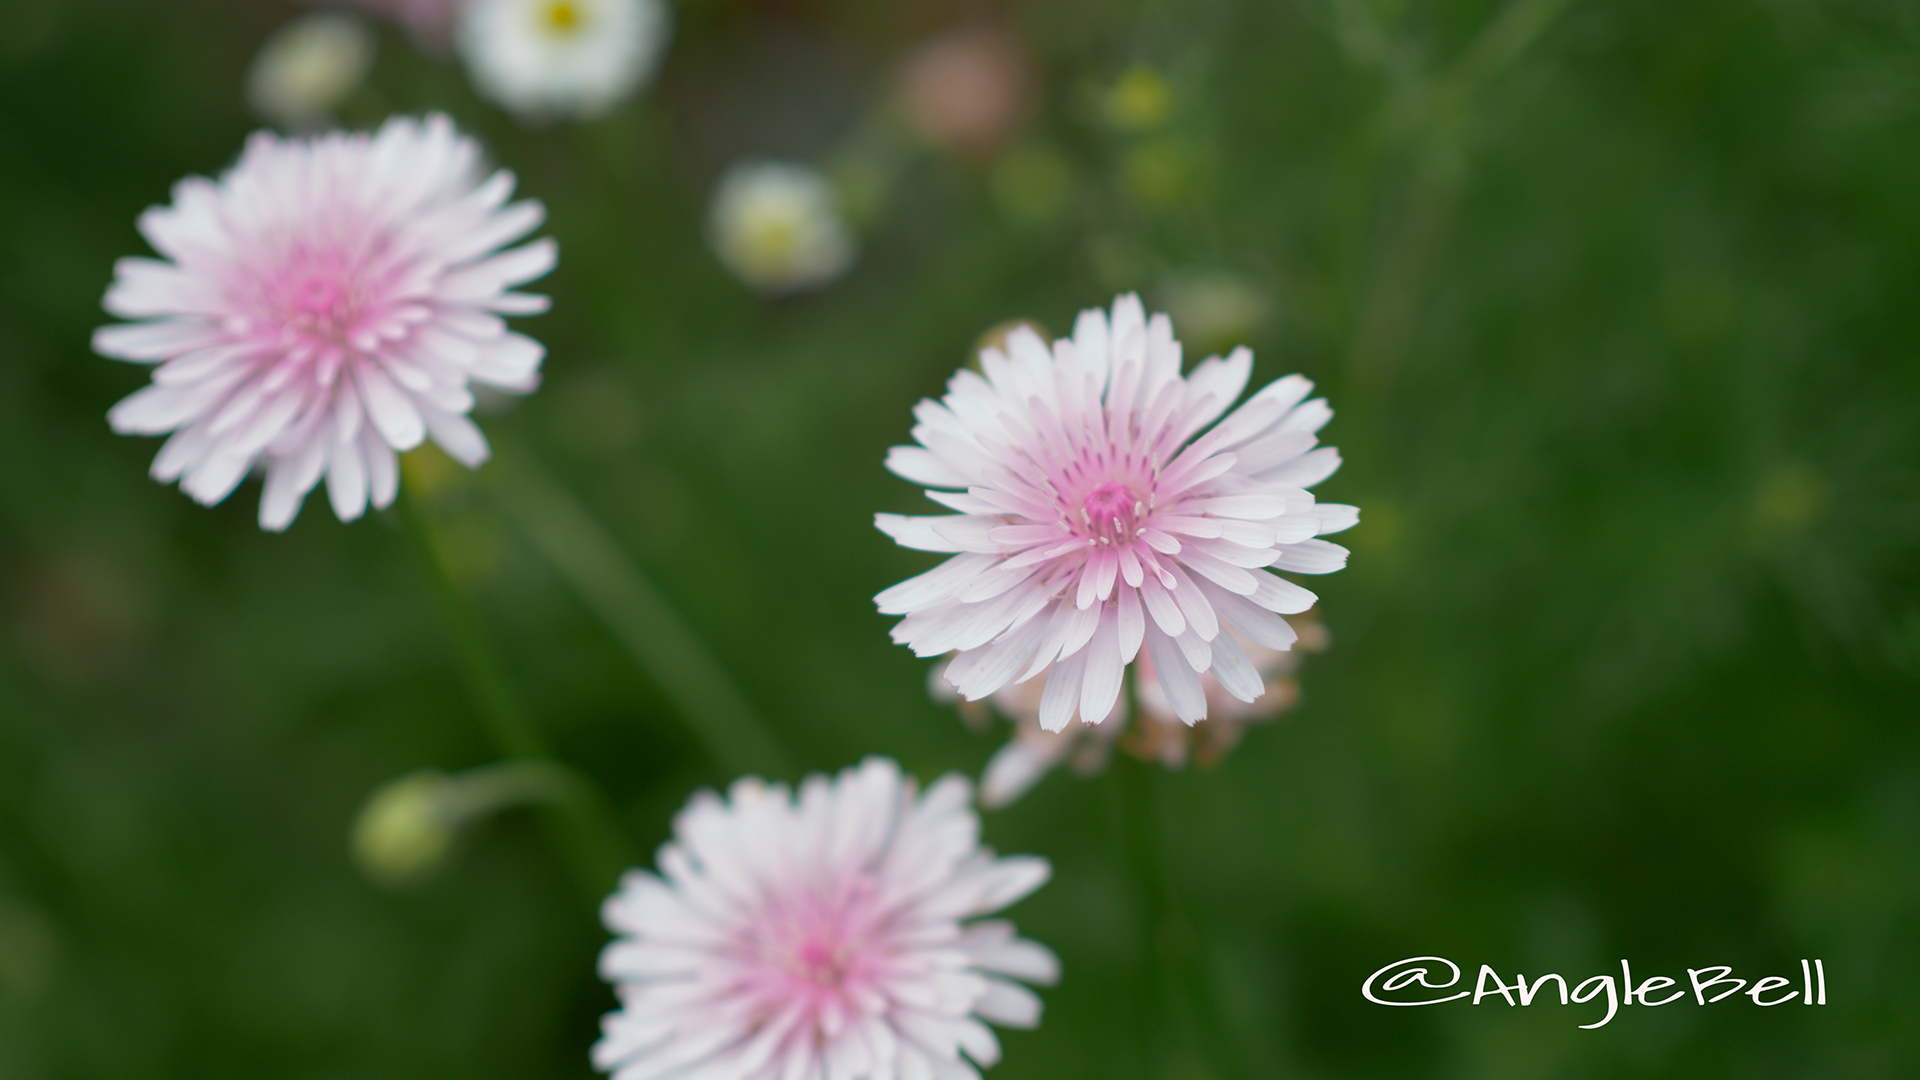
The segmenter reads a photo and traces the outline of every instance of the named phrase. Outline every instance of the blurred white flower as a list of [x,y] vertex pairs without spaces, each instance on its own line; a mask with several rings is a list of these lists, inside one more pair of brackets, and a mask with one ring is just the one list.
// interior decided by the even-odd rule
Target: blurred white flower
[[307,130],[328,125],[333,109],[362,85],[372,65],[376,43],[373,33],[361,20],[341,12],[323,11],[305,15],[282,27],[261,47],[249,71],[245,88],[248,105],[263,118],[286,129]]
[[829,181],[814,169],[786,161],[748,161],[725,171],[707,216],[707,240],[726,267],[755,291],[774,296],[825,286],[847,272],[858,251]]
[[751,162],[733,166],[722,178],[712,202],[708,222],[709,240],[720,260],[748,286],[769,296],[823,287],[843,275],[856,259],[857,247],[829,180],[808,166],[784,162]]
[[700,1077],[706,1080],[861,1080],[885,1078],[960,1080],[999,1060],[1000,1044],[983,1021],[1020,1028],[1038,1025],[1042,1002],[1021,983],[1053,983],[1058,959],[1003,920],[970,921],[1014,903],[1042,884],[1051,872],[1046,860],[1029,856],[998,857],[978,844],[979,818],[970,808],[970,784],[956,775],[940,780],[924,793],[889,759],[874,757],[832,779],[815,773],[794,792],[750,777],[734,783],[726,798],[704,790],[675,818],[673,839],[658,852],[659,874],[631,870],[603,907],[604,921],[619,936],[600,956],[600,974],[615,984],[622,1007],[603,1018],[603,1036],[591,1052],[595,1066],[621,1080]]
[[633,93],[653,74],[671,33],[671,14],[662,0],[472,0],[461,13],[456,43],[478,90],[512,112],[534,120],[592,119]]

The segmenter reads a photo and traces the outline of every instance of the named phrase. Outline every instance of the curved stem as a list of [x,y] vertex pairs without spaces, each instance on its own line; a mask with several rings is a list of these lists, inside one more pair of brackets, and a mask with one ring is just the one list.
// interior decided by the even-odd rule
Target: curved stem
[[590,902],[597,905],[612,889],[620,873],[633,862],[629,846],[617,828],[612,809],[598,785],[578,771],[550,759],[516,759],[468,770],[459,776],[461,797],[471,803],[470,813],[486,814],[515,804],[533,804],[547,822],[556,842],[563,847],[581,890]]
[[441,613],[460,658],[465,678],[487,732],[505,762],[479,770],[477,793],[493,799],[534,799],[549,804],[540,814],[554,842],[561,848],[585,898],[594,906],[611,890],[621,870],[631,863],[629,849],[605,796],[590,779],[554,761],[547,743],[521,708],[501,673],[502,669],[473,610],[451,576],[445,554],[419,495],[404,489],[396,508],[427,566]]

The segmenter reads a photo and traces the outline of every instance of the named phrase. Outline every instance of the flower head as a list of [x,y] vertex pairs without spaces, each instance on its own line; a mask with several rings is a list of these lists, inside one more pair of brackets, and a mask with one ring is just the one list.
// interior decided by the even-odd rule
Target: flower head
[[941,401],[916,406],[915,446],[893,448],[886,463],[898,476],[934,487],[927,496],[958,513],[946,516],[877,515],[876,525],[905,547],[956,554],[940,566],[877,595],[880,611],[903,616],[892,636],[923,657],[958,651],[945,676],[970,701],[1047,672],[1037,720],[1044,730],[1059,731],[1073,715],[1096,725],[1113,713],[1127,665],[1146,647],[1173,712],[1189,725],[1209,715],[1200,673],[1210,672],[1233,698],[1251,702],[1264,691],[1263,680],[1239,640],[1285,652],[1298,636],[1282,616],[1307,611],[1316,596],[1264,568],[1323,574],[1344,566],[1347,550],[1315,537],[1354,525],[1359,511],[1348,505],[1318,504],[1307,490],[1339,467],[1337,450],[1314,447],[1331,411],[1300,375],[1272,382],[1215,425],[1245,387],[1253,360],[1246,348],[1205,360],[1183,378],[1180,346],[1165,315],[1148,320],[1136,296],[1125,295],[1111,309],[1082,312],[1071,337],[1047,346],[1025,327],[1010,333],[1005,352],[990,347],[981,353],[982,374],[962,369]]
[[457,45],[479,90],[509,110],[538,121],[560,118],[593,119],[632,93],[651,77],[671,33],[671,15],[663,0],[470,0],[460,14]]
[[247,101],[259,116],[289,129],[310,129],[323,125],[334,108],[360,87],[371,67],[377,41],[365,22],[342,12],[324,11],[307,14],[282,27],[263,45],[249,69],[246,86]]
[[735,165],[722,177],[710,206],[708,226],[709,240],[720,260],[751,288],[770,296],[823,287],[846,273],[858,253],[851,231],[842,217],[832,185],[818,171],[801,164],[762,161]]
[[980,845],[967,781],[949,775],[920,796],[891,760],[871,758],[831,780],[816,774],[802,783],[797,800],[785,786],[740,779],[725,797],[699,792],[675,819],[674,838],[658,853],[659,874],[631,870],[602,910],[609,928],[621,936],[600,955],[600,973],[615,985],[622,1007],[606,1016],[592,1061],[616,1079],[696,1075],[717,1080],[776,1080],[787,1077],[977,1077],[960,1053],[982,1067],[999,1059],[999,1044],[982,1019],[1009,1026],[1036,1025],[1041,1007],[1035,994],[1010,979],[1049,983],[1057,977],[1058,960],[1003,921],[962,922],[1013,903],[1046,881],[1049,865],[1035,857],[998,858]]
[[138,228],[164,259],[121,258],[103,304],[112,315],[139,321],[101,327],[92,344],[104,356],[157,365],[152,384],[116,404],[108,418],[118,433],[172,434],[153,462],[152,474],[209,506],[224,499],[257,464],[267,472],[259,519],[263,529],[284,530],[323,474],[335,513],[344,521],[393,501],[398,481],[395,454],[429,438],[470,467],[488,457],[487,441],[466,415],[474,404],[470,381],[518,393],[534,389],[545,350],[537,342],[508,330],[499,315],[543,312],[547,298],[508,291],[551,270],[557,252],[551,239],[497,252],[541,223],[543,209],[531,201],[505,205],[515,180],[505,170],[479,180],[479,147],[438,114],[423,121],[391,119],[374,135],[338,133],[290,141],[262,132],[251,137],[238,164],[217,182],[193,176],[175,185],[173,204],[143,212]]

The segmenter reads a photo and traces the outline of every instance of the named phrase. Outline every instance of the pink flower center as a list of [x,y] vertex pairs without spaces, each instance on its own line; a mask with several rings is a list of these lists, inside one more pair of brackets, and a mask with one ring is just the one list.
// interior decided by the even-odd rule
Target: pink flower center
[[1108,482],[1099,485],[1086,494],[1081,502],[1080,512],[1076,530],[1105,544],[1126,545],[1134,540],[1146,512],[1145,503],[1131,487],[1117,482]]
[[827,938],[807,938],[795,952],[793,957],[797,962],[792,969],[796,975],[822,990],[840,990],[847,974],[846,944]]
[[339,282],[329,275],[312,275],[295,288],[292,300],[294,310],[311,317],[321,317],[332,319],[346,292]]
[[876,906],[873,882],[863,877],[824,894],[804,890],[776,898],[747,931],[743,952],[747,962],[742,986],[769,1016],[799,1003],[819,1024],[827,1014],[847,1015],[858,998],[885,977],[887,948],[882,917]]
[[344,268],[310,268],[303,273],[297,271],[289,276],[289,283],[282,294],[281,307],[288,325],[317,344],[341,345],[359,320],[360,307]]

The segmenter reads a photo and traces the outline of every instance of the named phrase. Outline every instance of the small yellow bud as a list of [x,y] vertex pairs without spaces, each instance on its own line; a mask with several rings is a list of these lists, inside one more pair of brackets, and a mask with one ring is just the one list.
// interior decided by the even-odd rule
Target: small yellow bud
[[438,770],[422,770],[388,782],[371,794],[355,823],[351,841],[352,853],[366,875],[383,884],[396,887],[414,884],[432,875],[443,864],[452,848],[463,816],[452,791],[455,782]]
[[382,884],[399,888],[419,883],[441,869],[454,850],[463,829],[509,807],[538,803],[563,803],[578,798],[579,779],[563,767],[542,759],[514,759],[450,774],[427,768],[390,781],[372,792],[354,825],[350,843],[354,858],[369,877]]

